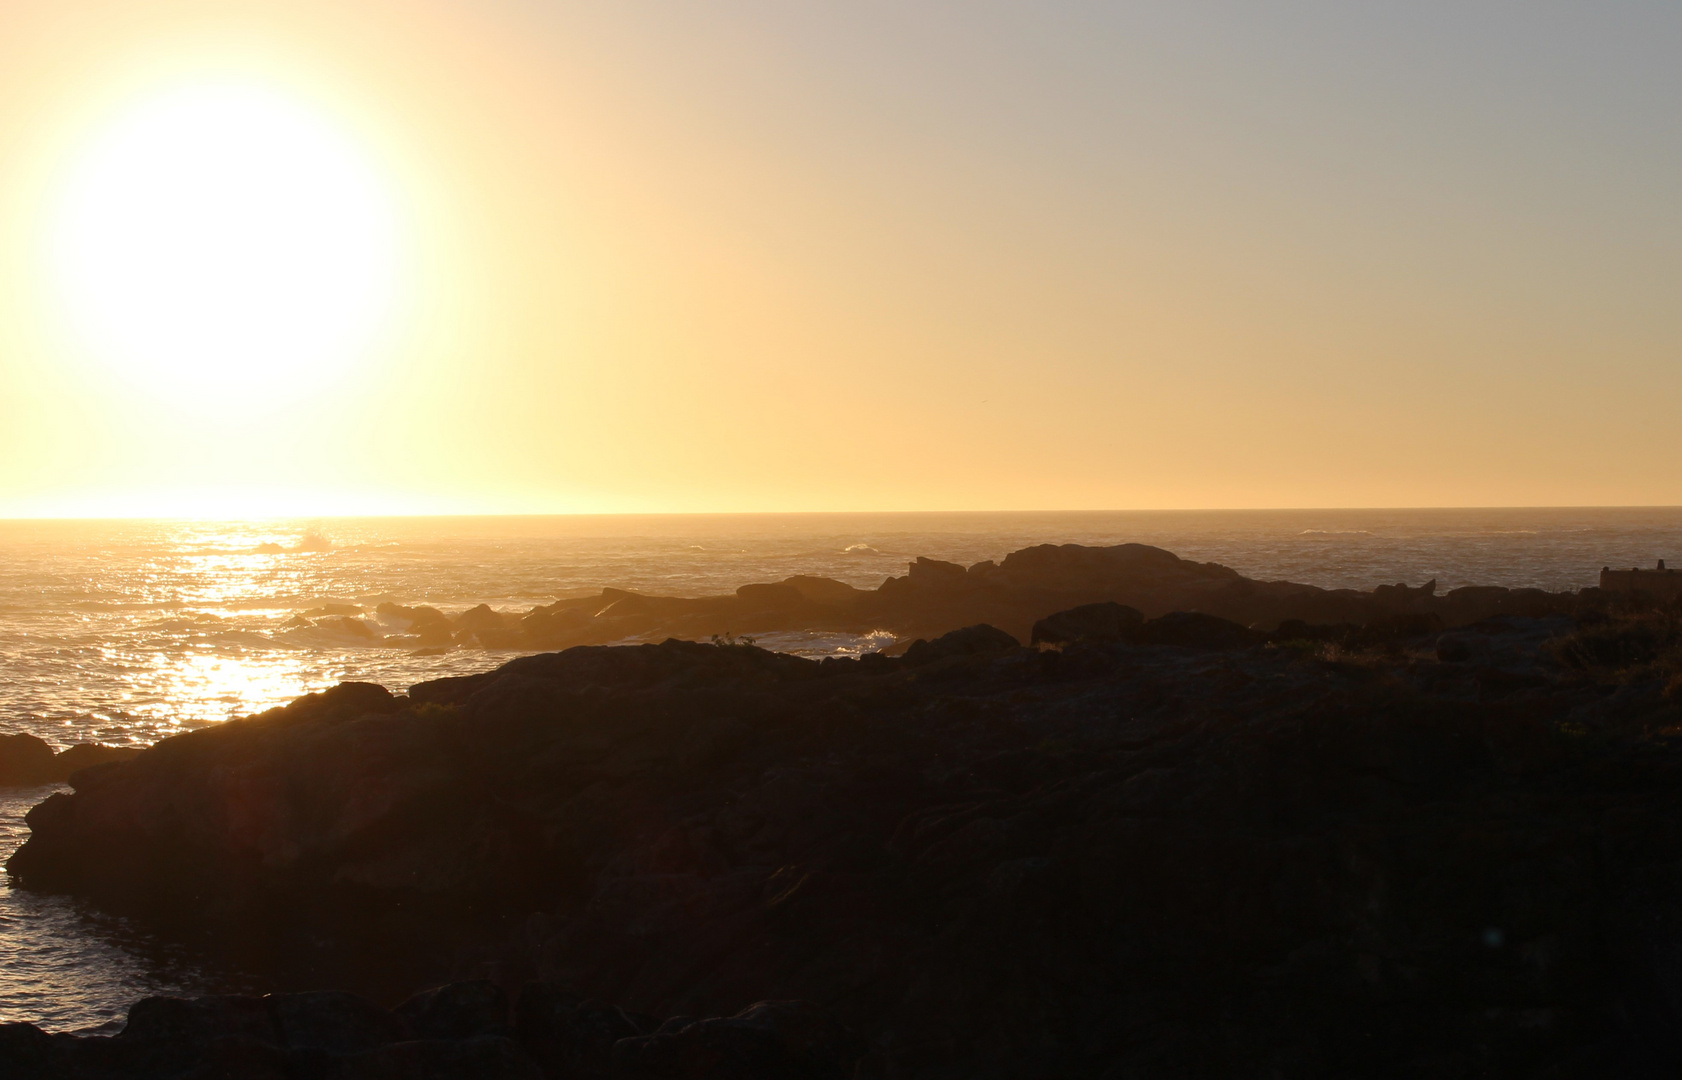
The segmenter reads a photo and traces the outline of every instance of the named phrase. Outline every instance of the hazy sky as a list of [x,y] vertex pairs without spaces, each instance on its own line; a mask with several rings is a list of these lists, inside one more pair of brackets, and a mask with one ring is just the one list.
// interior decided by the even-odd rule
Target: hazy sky
[[[1436,3],[694,2],[0,0],[0,514],[330,513],[1649,504],[1682,504],[1682,8],[1675,4]],[[257,116],[234,142],[219,113]],[[192,347],[214,358],[158,375]],[[213,202],[211,225],[179,219]]]

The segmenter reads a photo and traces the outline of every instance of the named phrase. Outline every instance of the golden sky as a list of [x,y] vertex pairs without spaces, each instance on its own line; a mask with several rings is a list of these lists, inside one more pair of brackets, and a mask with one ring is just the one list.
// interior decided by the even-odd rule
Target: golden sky
[[1239,3],[677,2],[0,0],[0,515],[112,515],[1682,504],[1682,206],[1681,17],[1674,5]]

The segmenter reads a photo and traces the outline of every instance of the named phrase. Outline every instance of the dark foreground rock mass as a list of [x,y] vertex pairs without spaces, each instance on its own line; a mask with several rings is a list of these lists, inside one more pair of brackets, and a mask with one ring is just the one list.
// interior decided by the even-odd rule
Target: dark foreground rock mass
[[560,649],[582,644],[806,631],[856,632],[889,631],[904,640],[935,637],[964,625],[989,624],[1025,640],[1036,621],[1074,606],[1107,602],[1131,607],[1150,617],[1177,611],[1194,611],[1268,629],[1288,620],[1366,625],[1402,619],[1423,620],[1437,626],[1461,626],[1500,614],[1539,616],[1572,612],[1580,595],[1495,587],[1467,587],[1437,595],[1435,581],[1414,588],[1401,583],[1364,591],[1252,580],[1221,564],[1190,561],[1149,545],[1125,544],[1102,548],[1045,544],[966,567],[923,557],[913,562],[904,576],[888,578],[877,589],[860,589],[836,580],[807,576],[741,586],[732,596],[661,597],[608,588],[597,594],[564,598],[521,614],[480,607],[451,616],[429,607],[378,606],[370,620],[358,620],[361,608],[332,606],[299,618],[300,626],[333,631],[342,642],[430,650],[462,646],[515,650]]
[[538,982],[525,985],[514,1000],[496,983],[475,980],[427,990],[389,1012],[356,995],[337,992],[278,994],[263,997],[147,998],[132,1006],[123,1030],[114,1036],[47,1034],[27,1023],[0,1024],[0,1074],[11,1080],[366,1080],[609,1080],[849,1080],[863,1048],[858,1039],[810,1002],[759,1002],[730,1017],[660,1019],[633,1013]]
[[[347,972],[400,972],[411,983],[484,976],[509,989],[539,979],[561,1000],[615,1001],[629,1011],[614,1040],[649,1037],[646,1017],[732,1017],[751,1002],[807,1000],[863,1039],[854,1077],[1482,1077],[1673,1076],[1682,1066],[1682,626],[1675,612],[1584,606],[1573,616],[1500,616],[1443,632],[1428,618],[1362,625],[1290,622],[1268,633],[1200,612],[1142,617],[1103,607],[1045,620],[1037,649],[994,627],[972,627],[890,657],[814,662],[740,645],[680,642],[523,656],[490,673],[417,685],[405,695],[352,683],[252,718],[169,738],[131,761],[86,770],[29,815],[32,837],[9,864],[22,886],[78,892],[125,912],[214,932],[216,945],[273,967],[301,963],[325,985]],[[409,1066],[408,1033],[381,1044],[382,1075],[468,1075]],[[647,1049],[647,1062],[714,1060],[699,1036]],[[564,1039],[549,1057],[520,1044],[550,1077],[585,1076]]]

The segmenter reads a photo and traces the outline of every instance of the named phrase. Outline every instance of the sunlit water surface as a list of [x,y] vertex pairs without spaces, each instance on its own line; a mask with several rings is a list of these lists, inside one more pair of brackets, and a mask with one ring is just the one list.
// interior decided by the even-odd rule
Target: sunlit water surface
[[[350,678],[391,686],[494,668],[510,655],[463,648],[431,656],[369,645],[367,638],[299,617],[332,603],[373,611],[379,603],[430,604],[452,613],[481,603],[520,613],[555,598],[610,586],[669,595],[723,594],[744,583],[813,573],[872,588],[919,554],[968,564],[1035,543],[1152,543],[1194,559],[1219,561],[1253,577],[1362,588],[1398,581],[1576,588],[1593,583],[1599,567],[1682,559],[1682,509],[873,515],[336,520],[284,522],[0,522],[0,733],[29,731],[59,746],[88,741],[135,745],[272,706]],[[247,982],[74,901],[7,888],[0,892],[0,1021],[29,1020],[60,1030],[112,1024],[132,999],[151,993],[208,992]],[[810,655],[855,654],[892,640],[875,636],[791,634],[768,636],[760,644]],[[52,789],[0,789],[0,859],[27,835],[21,815]]]

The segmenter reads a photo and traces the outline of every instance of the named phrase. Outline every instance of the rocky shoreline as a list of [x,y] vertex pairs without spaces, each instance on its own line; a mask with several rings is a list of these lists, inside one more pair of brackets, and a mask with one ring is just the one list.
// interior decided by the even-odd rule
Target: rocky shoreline
[[1400,617],[1431,619],[1451,628],[1501,614],[1537,616],[1570,612],[1579,594],[1474,586],[1437,594],[1435,584],[1382,586],[1370,592],[1246,578],[1226,566],[1185,560],[1162,549],[1134,543],[1102,548],[1047,543],[967,567],[922,557],[872,591],[812,575],[741,586],[730,596],[664,598],[606,587],[597,594],[565,598],[520,614],[482,606],[450,615],[434,608],[383,604],[371,612],[352,605],[334,605],[297,617],[295,630],[332,632],[340,640],[381,647],[431,651],[467,647],[501,650],[556,650],[582,645],[802,632],[891,633],[903,641],[938,636],[957,627],[985,623],[1025,640],[1037,620],[1082,603],[1103,600],[1131,606],[1149,618],[1175,611],[1197,611],[1269,630],[1286,621],[1366,625]]
[[[1682,637],[1677,612],[1625,596],[1394,587],[1353,595],[1267,582],[1129,545],[1027,549],[986,570],[921,563],[868,596],[895,598],[899,629],[937,628],[901,655],[815,662],[726,641],[583,647],[516,658],[492,673],[420,684],[403,694],[351,683],[258,716],[167,739],[131,760],[88,768],[30,814],[31,838],[8,865],[22,886],[76,893],[322,986],[378,970],[407,988],[467,979],[451,995],[535,994],[623,1006],[619,1041],[678,1035],[650,1017],[720,1017],[763,1026],[774,1009],[830,1036],[824,1064],[745,1066],[696,1051],[672,1070],[615,1048],[584,1071],[548,1062],[515,1037],[471,1051],[510,1055],[507,1075],[987,1077],[1671,1075],[1682,1063]],[[503,1075],[450,1065],[396,1065],[425,1034],[410,1022],[351,1067],[269,1040],[276,1075]],[[65,1038],[0,1028],[0,1055],[55,1054]],[[277,1015],[270,1004],[147,1006],[176,1015]],[[101,1076],[246,1075],[111,1064],[73,1066]]]

